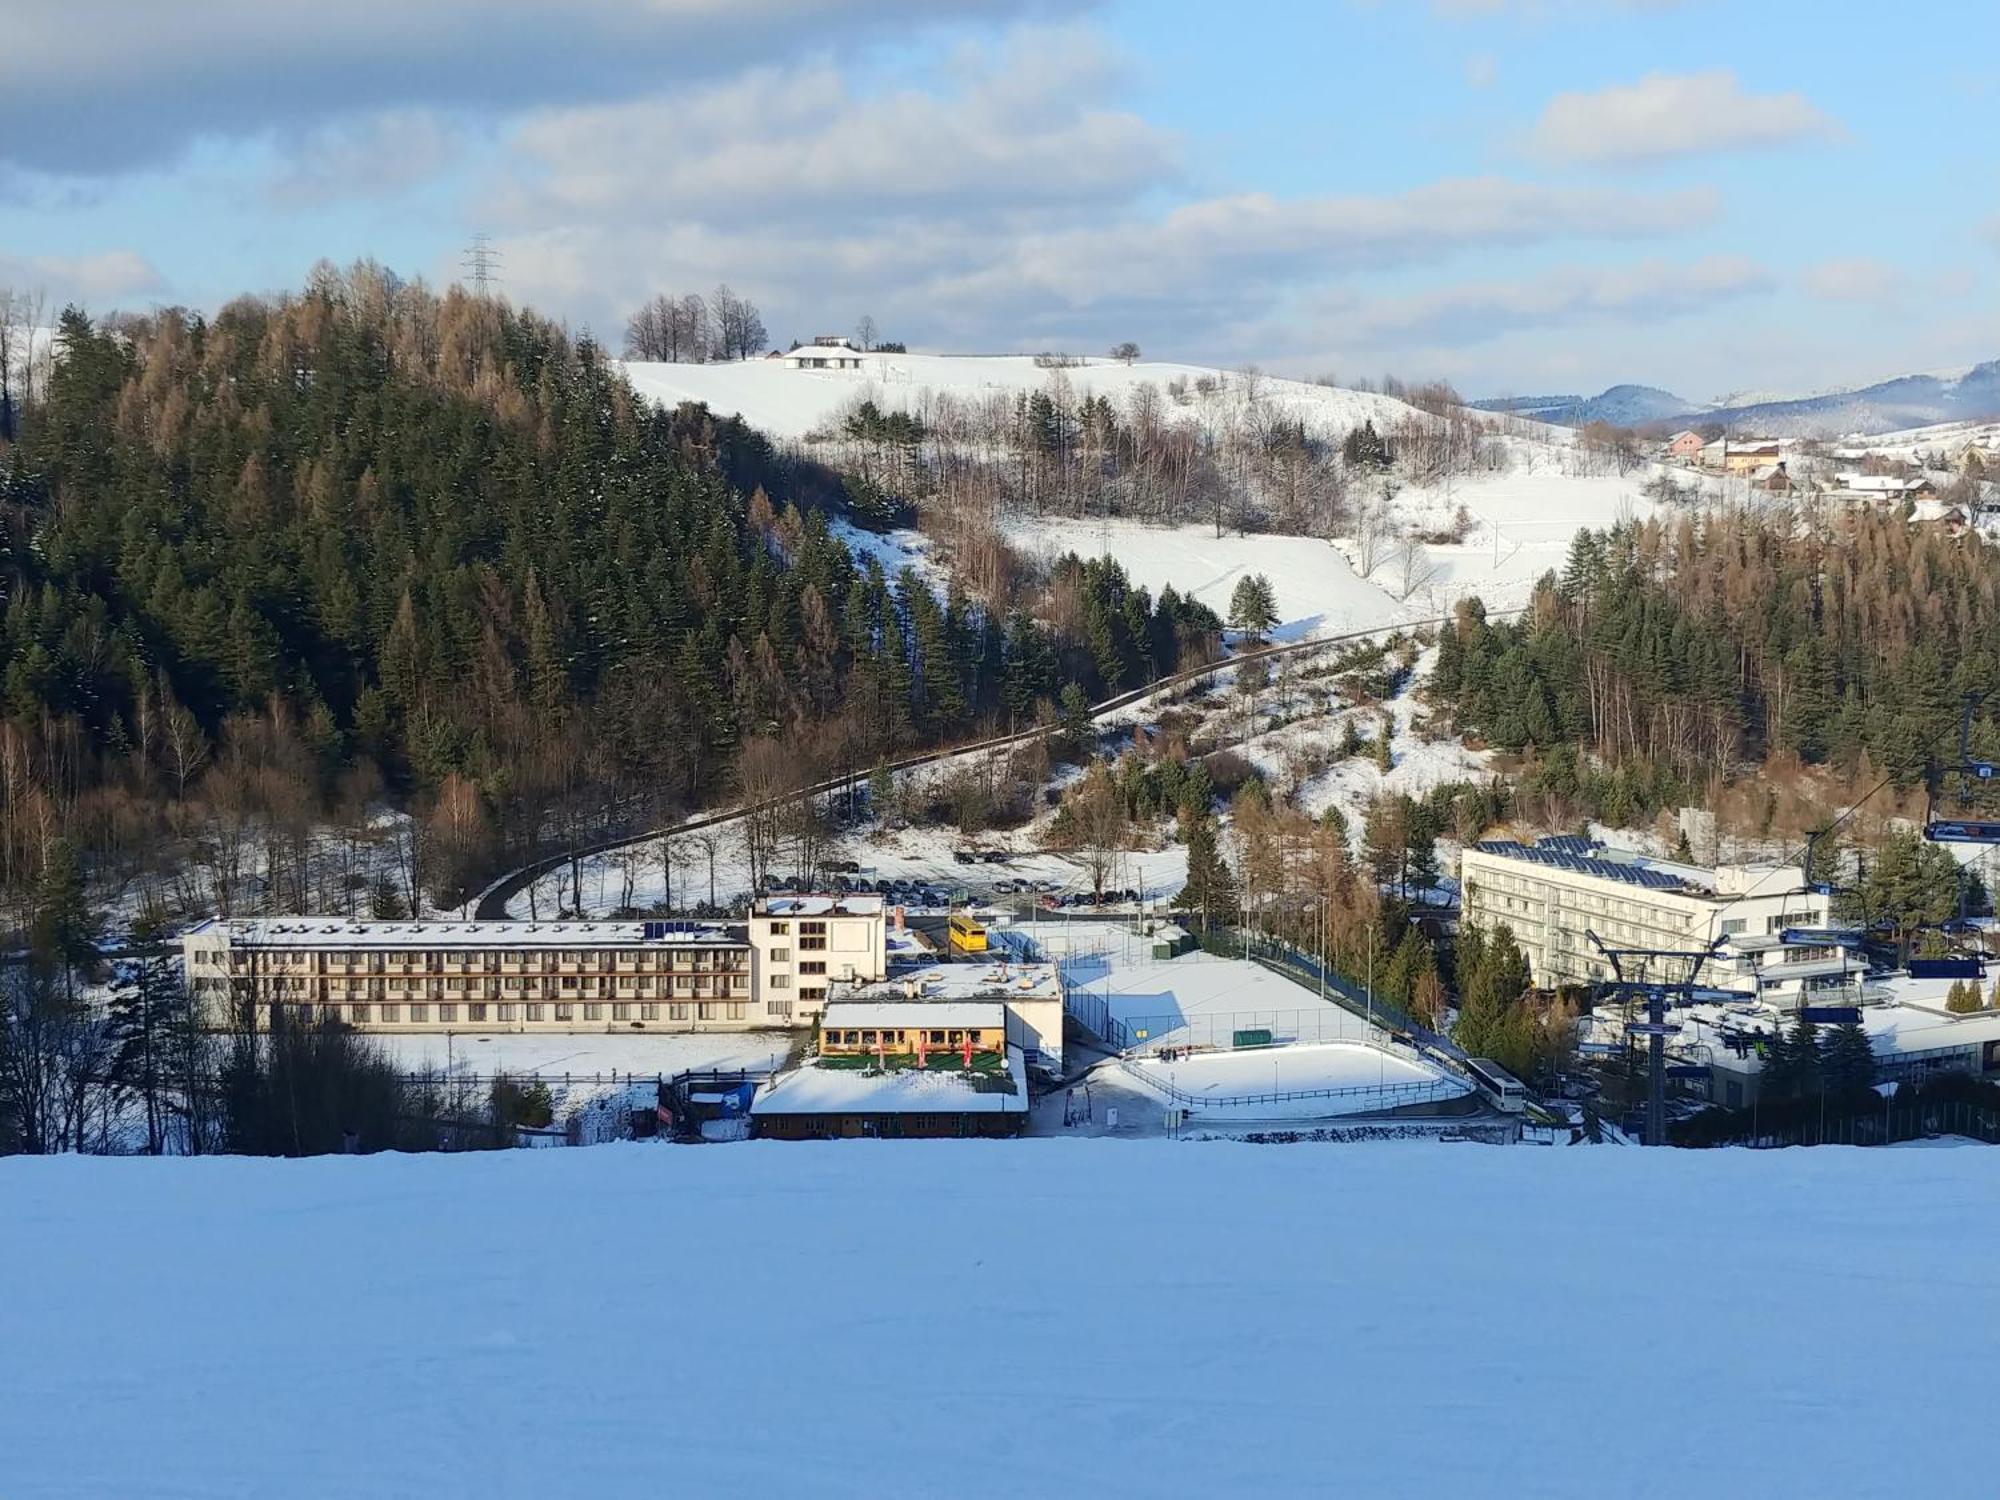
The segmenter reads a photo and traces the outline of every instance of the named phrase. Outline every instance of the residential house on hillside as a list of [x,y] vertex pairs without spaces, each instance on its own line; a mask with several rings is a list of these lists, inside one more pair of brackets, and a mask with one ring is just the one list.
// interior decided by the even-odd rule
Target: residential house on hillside
[[1703,468],[1726,474],[1748,476],[1779,463],[1782,457],[1780,442],[1775,439],[1732,440],[1725,437],[1704,445],[1700,451],[1700,461]]
[[1692,465],[1699,461],[1704,445],[1701,435],[1694,430],[1683,430],[1669,438],[1665,446],[1666,455],[1670,460]]
[[1936,486],[1923,476],[1870,475],[1851,472],[1840,472],[1835,475],[1835,486],[1828,498],[1841,501],[1889,504],[1915,503],[1936,499]]
[[1751,474],[1750,481],[1753,488],[1769,493],[1779,494],[1791,492],[1794,487],[1788,473],[1786,464],[1782,461],[1759,469]]
[[836,335],[822,335],[816,337],[813,343],[791,351],[783,357],[786,368],[823,370],[860,369],[863,363],[861,351],[855,348],[846,338]]

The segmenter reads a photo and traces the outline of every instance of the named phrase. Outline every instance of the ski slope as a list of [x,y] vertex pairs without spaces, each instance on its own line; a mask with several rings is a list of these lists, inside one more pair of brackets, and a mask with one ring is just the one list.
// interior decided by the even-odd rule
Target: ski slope
[[822,1497],[1502,1494],[1528,1496],[1916,1495],[1943,1500],[1992,1494],[1991,1437],[1970,1394],[1984,1391],[2000,1287],[1980,1259],[2000,1231],[1991,1155],[1979,1150],[1694,1152],[1392,1144],[1337,1147],[1057,1140],[763,1144],[312,1160],[19,1158],[0,1161],[0,1486],[11,1500],[93,1497],[515,1497],[727,1494]]

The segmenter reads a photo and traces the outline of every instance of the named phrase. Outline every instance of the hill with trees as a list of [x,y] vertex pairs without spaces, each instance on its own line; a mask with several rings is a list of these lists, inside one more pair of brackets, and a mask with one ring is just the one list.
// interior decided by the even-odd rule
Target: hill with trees
[[59,843],[152,907],[352,909],[363,859],[325,890],[324,842],[380,839],[385,804],[416,815],[396,828],[398,880],[358,899],[381,910],[458,904],[497,861],[732,793],[758,755],[790,777],[863,771],[893,750],[966,736],[984,724],[1048,713],[1067,683],[1091,694],[1134,684],[1214,647],[1221,623],[1200,605],[1130,587],[1115,563],[1066,561],[1009,612],[856,559],[827,520],[844,491],[814,466],[782,458],[739,421],[640,399],[600,348],[529,312],[455,290],[440,296],[367,264],[317,272],[301,294],[237,300],[209,319],[177,308],[97,325],[73,308],[62,316],[55,367],[0,452],[0,625],[7,656],[0,738],[0,891],[19,930]]

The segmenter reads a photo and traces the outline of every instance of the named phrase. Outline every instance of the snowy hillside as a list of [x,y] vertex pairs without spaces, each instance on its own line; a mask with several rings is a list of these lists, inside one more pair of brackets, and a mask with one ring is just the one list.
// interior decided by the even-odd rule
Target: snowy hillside
[[1759,395],[1757,399],[1726,398],[1703,416],[1738,428],[1776,436],[1836,436],[1844,434],[1870,434],[1923,425],[2000,417],[2000,359],[1961,370],[1904,376],[1866,386],[1789,399]]
[[0,1450],[9,1500],[80,1496],[529,1496],[731,1494],[801,1496],[1235,1495],[1988,1495],[1989,1431],[1951,1392],[1983,1391],[2000,1284],[1975,1263],[2000,1226],[1985,1150],[1698,1152],[1383,1144],[1331,1149],[1077,1140],[1017,1143],[865,1141],[305,1160],[21,1158],[1,1161]]
[[826,428],[835,415],[857,399],[871,399],[883,408],[921,411],[940,394],[971,403],[1048,389],[1055,376],[1066,380],[1078,399],[1099,394],[1123,406],[1131,392],[1146,384],[1165,391],[1184,382],[1188,404],[1168,403],[1167,416],[1185,420],[1220,420],[1241,410],[1254,395],[1271,418],[1301,421],[1311,430],[1341,434],[1369,419],[1382,426],[1419,415],[1409,404],[1388,396],[1177,363],[1140,361],[1130,365],[1098,357],[1053,370],[1028,355],[972,356],[870,353],[860,355],[861,368],[853,370],[791,370],[778,358],[716,364],[627,363],[624,367],[635,388],[668,406],[686,401],[702,402],[718,413],[739,415],[756,428],[778,438],[798,438]]

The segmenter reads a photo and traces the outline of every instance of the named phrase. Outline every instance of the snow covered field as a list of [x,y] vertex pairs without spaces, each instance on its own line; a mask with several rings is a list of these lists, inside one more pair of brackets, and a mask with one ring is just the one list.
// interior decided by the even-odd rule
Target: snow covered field
[[[1211,383],[1215,390],[1182,406],[1169,402],[1164,413],[1170,419],[1217,422],[1243,410],[1251,390],[1243,375],[1208,367],[1156,361],[1124,363],[1094,357],[1058,371],[1038,365],[1033,355],[870,354],[861,355],[862,368],[854,370],[796,370],[776,358],[702,365],[628,362],[623,366],[635,389],[668,406],[696,400],[719,414],[739,415],[751,425],[776,438],[800,438],[828,428],[837,413],[860,399],[873,400],[881,409],[925,412],[941,394],[969,404],[1047,389],[1058,374],[1078,398],[1101,395],[1123,408],[1134,389],[1149,384],[1163,390],[1176,381]],[[1302,421],[1315,430],[1342,433],[1368,419],[1385,426],[1416,415],[1415,408],[1395,398],[1259,375],[1255,396],[1277,418]]]
[[1448,486],[1400,490],[1392,508],[1400,522],[1423,529],[1444,530],[1461,504],[1474,522],[1465,544],[1426,544],[1408,568],[1389,546],[1364,578],[1354,543],[1275,534],[1216,535],[1206,526],[1157,527],[1123,519],[1016,518],[1007,529],[1010,542],[1031,557],[1052,558],[1067,553],[1115,556],[1133,582],[1158,593],[1167,583],[1207,604],[1226,620],[1232,592],[1241,576],[1261,573],[1271,581],[1280,621],[1272,639],[1286,640],[1386,627],[1447,613],[1459,599],[1478,595],[1492,611],[1523,606],[1544,573],[1561,570],[1577,531],[1607,528],[1626,516],[1645,519],[1658,509],[1639,492],[1647,473],[1602,478],[1527,471],[1457,480]]
[[1461,1097],[1471,1088],[1440,1070],[1378,1047],[1351,1042],[1329,1042],[1197,1054],[1168,1061],[1150,1057],[1130,1064],[1133,1074],[1171,1101],[1195,1110],[1202,1120],[1302,1120],[1365,1112]]
[[[1990,1158],[1978,1152],[1524,1150],[1414,1144],[1281,1149],[1209,1142],[834,1142],[279,1161],[52,1158],[1,1160],[0,1445],[9,1500],[112,1496],[501,1497],[731,1493],[813,1497],[1087,1495],[1578,1496],[1915,1495],[1948,1500],[1992,1494],[1990,1435],[1957,1393],[1984,1389],[2000,1288],[1975,1249],[2000,1235]],[[1689,1269],[1746,1281],[1725,1312]]]
[[1151,958],[1151,941],[1116,922],[1050,919],[1022,923],[1016,928],[1061,964],[1065,985],[1104,1001],[1112,1017],[1133,1029],[1132,1043],[1180,1042],[1228,1046],[1234,1029],[1271,1029],[1278,1040],[1363,1041],[1370,1035],[1366,1021],[1303,986],[1255,963],[1196,952],[1165,961]]

